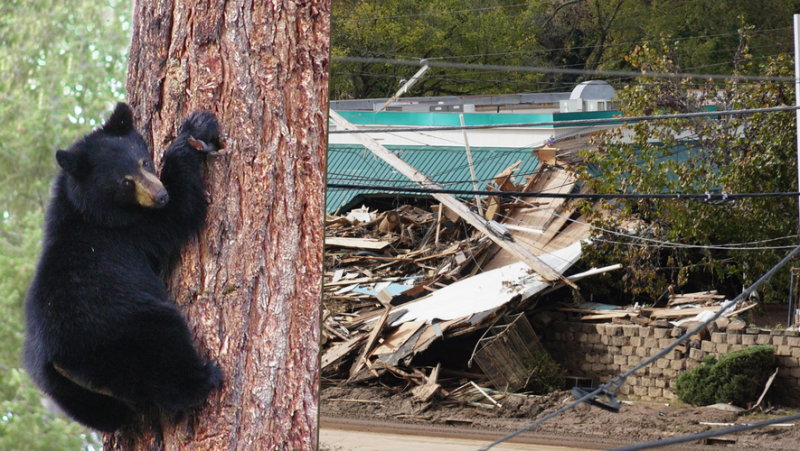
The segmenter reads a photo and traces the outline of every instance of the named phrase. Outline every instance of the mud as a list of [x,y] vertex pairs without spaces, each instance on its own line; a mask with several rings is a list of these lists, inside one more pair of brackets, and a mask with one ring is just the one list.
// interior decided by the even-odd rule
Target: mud
[[[428,403],[416,402],[408,391],[384,386],[354,387],[343,385],[324,389],[321,394],[320,404],[323,424],[326,418],[352,418],[394,424],[401,428],[405,425],[420,425],[493,434],[498,438],[554,411],[574,400],[569,392],[559,392],[543,397],[522,397],[510,396],[500,400],[501,408],[489,408],[460,405],[447,407],[439,397]],[[724,427],[699,423],[750,423],[793,413],[784,409],[774,409],[774,413],[740,416],[735,413],[709,408],[688,407],[683,405],[631,401],[624,403],[619,413],[613,413],[586,405],[580,405],[572,410],[542,424],[537,431],[529,436],[538,436],[549,439],[563,437],[563,445],[600,449],[647,441],[659,440]],[[736,442],[732,444],[703,445],[697,442],[681,445],[680,449],[713,449],[724,445],[726,450],[796,450],[800,441],[800,424],[788,427],[774,427],[744,432],[723,437]],[[575,439],[587,445],[573,445]]]

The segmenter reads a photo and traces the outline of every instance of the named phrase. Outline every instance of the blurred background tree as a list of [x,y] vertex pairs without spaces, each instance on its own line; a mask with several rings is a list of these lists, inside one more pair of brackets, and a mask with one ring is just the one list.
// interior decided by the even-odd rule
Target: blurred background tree
[[78,137],[95,127],[116,102],[124,99],[125,75],[131,31],[132,0],[91,1],[87,0],[4,0],[0,6],[0,313],[4,317],[0,323],[0,450],[84,450],[99,449],[98,437],[55,411],[28,379],[21,367],[20,352],[24,327],[22,309],[24,297],[34,270],[41,243],[43,214],[49,195],[49,184],[56,172],[55,149],[67,147]]

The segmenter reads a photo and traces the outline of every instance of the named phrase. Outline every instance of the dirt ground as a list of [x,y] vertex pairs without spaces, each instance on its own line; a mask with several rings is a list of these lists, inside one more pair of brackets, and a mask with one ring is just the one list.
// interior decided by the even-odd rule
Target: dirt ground
[[[524,397],[510,396],[500,400],[502,407],[492,409],[468,406],[444,406],[439,398],[427,403],[415,402],[410,392],[380,386],[366,387],[342,386],[323,388],[320,400],[321,418],[348,418],[403,425],[426,425],[443,430],[457,428],[493,434],[498,438],[554,411],[573,400],[569,392],[559,392],[543,397]],[[579,405],[574,409],[542,424],[533,436],[540,435],[544,438],[564,437],[565,443],[575,447],[575,440],[586,443],[586,448],[604,449],[639,442],[657,440],[725,427],[720,425],[705,425],[699,423],[751,423],[794,413],[787,409],[773,408],[771,413],[740,416],[736,413],[705,407],[690,407],[672,404],[633,401],[624,403],[620,413],[613,413],[586,405]],[[683,445],[677,449],[709,449],[724,446],[726,450],[796,450],[800,441],[800,424],[789,426],[764,428],[723,437],[736,443],[718,441],[701,447],[699,443]]]

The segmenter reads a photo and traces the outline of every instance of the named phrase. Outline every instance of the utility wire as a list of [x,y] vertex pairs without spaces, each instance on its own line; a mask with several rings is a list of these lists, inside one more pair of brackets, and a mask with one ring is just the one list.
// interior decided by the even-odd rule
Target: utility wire
[[407,66],[422,66],[426,64],[430,67],[473,70],[485,70],[564,74],[571,74],[596,76],[605,75],[610,76],[667,78],[676,79],[691,78],[748,80],[763,81],[767,80],[774,81],[794,81],[794,77],[719,74],[673,73],[659,73],[643,71],[621,71],[577,69],[546,67],[526,66],[492,65],[450,62],[439,62],[428,60],[424,62],[417,60],[406,60],[386,58],[333,56],[331,60],[335,62],[350,63],[383,64]]
[[800,420],[800,414],[786,416],[755,423],[736,426],[724,429],[710,431],[689,435],[635,444],[610,450],[611,451],[636,451],[644,449],[658,448],[691,441],[720,436],[768,426],[775,424],[793,421]]
[[471,130],[503,128],[544,126],[552,126],[556,125],[565,127],[569,126],[586,125],[609,124],[662,120],[738,115],[793,111],[800,109],[800,106],[784,106],[780,107],[715,111],[661,115],[639,116],[621,116],[610,118],[575,120],[500,124],[490,124],[458,126],[410,127],[401,128],[342,130],[330,130],[328,134],[388,133],[399,133],[403,132]]
[[535,192],[527,193],[512,191],[451,190],[445,189],[402,187],[378,185],[350,184],[330,183],[326,187],[336,189],[363,189],[393,192],[404,192],[426,194],[449,194],[471,196],[478,195],[524,197],[558,198],[573,199],[590,199],[594,200],[607,199],[670,199],[713,200],[727,200],[749,198],[787,197],[800,197],[800,192],[741,193],[715,193],[693,194],[670,193],[654,194],[609,194],[587,193],[551,193]]
[[[537,428],[542,423],[573,408],[579,404],[604,393],[616,394],[616,392],[629,376],[659,359],[687,340],[693,335],[697,334],[710,323],[716,320],[737,303],[748,296],[760,285],[771,278],[777,271],[791,260],[800,250],[800,246],[797,246],[776,265],[710,318],[693,329],[687,332],[668,346],[649,358],[594,390],[566,406],[551,413],[539,420],[533,422],[502,438],[479,449],[479,451],[487,451],[494,446],[510,439],[528,430]],[[668,440],[661,440],[655,443],[640,444],[649,447],[666,446]],[[641,448],[627,447],[615,451],[633,451]],[[795,416],[784,418],[780,421],[786,421]]]

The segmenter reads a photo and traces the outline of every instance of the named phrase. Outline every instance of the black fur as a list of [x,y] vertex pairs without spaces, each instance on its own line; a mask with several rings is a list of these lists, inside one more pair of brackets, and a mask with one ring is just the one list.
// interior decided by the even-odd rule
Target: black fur
[[[25,366],[35,382],[74,419],[90,427],[109,432],[119,429],[139,411],[155,406],[176,413],[203,402],[211,390],[222,384],[222,373],[214,363],[199,357],[184,318],[168,297],[161,278],[182,247],[204,224],[207,208],[201,171],[206,152],[197,151],[189,142],[200,142],[219,150],[219,126],[211,113],[195,113],[185,121],[178,136],[166,151],[159,185],[157,178],[144,141],[134,127],[130,107],[120,103],[103,127],[76,141],[68,150],[57,151],[57,160],[62,169],[56,178],[47,214],[42,255],[26,300]],[[149,194],[153,204],[144,208],[125,180],[141,176],[153,182]]]

